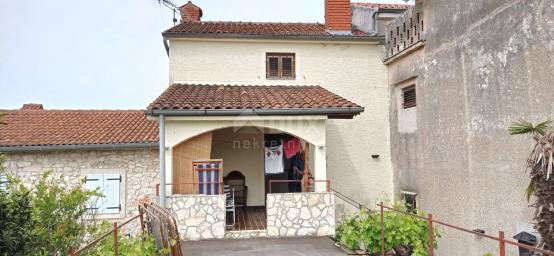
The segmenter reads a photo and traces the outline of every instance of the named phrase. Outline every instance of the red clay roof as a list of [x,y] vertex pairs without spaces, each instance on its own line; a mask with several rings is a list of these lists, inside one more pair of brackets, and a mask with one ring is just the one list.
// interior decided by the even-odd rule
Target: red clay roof
[[52,110],[32,109],[9,110],[1,120],[6,125],[0,125],[0,147],[45,146],[76,145],[144,143],[154,143],[158,141],[158,127],[157,122],[148,120],[143,110]]
[[323,109],[328,108],[361,108],[360,106],[319,86],[275,85],[215,85],[193,84],[173,84],[167,89],[153,102],[149,105],[148,110],[181,110],[226,109],[312,109],[319,108]]
[[[163,33],[164,35],[179,34],[200,34],[223,35],[261,35],[284,36],[332,36],[324,30],[326,29],[324,24],[316,23],[280,23],[258,22],[248,22],[216,21],[201,21],[199,22],[183,22],[167,30]],[[353,30],[351,37],[360,37],[369,36],[366,33],[358,30]]]
[[375,9],[407,9],[413,6],[414,5],[406,4],[392,4],[380,3],[360,2],[354,2],[350,4],[355,7],[359,7]]

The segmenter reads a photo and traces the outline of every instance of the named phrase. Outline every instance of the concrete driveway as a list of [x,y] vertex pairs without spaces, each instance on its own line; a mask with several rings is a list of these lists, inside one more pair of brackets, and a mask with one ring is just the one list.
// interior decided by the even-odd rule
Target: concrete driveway
[[253,255],[260,256],[260,255],[275,256],[343,256],[347,254],[336,247],[331,239],[326,237],[301,237],[297,238],[279,238],[271,239],[267,238],[245,239],[232,239],[188,242],[182,242],[184,253],[185,256],[224,256]]

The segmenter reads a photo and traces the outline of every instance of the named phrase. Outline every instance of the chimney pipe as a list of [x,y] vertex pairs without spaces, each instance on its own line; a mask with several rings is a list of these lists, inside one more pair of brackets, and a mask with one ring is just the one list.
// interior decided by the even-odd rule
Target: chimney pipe
[[350,0],[325,0],[325,27],[327,32],[332,34],[343,35],[347,35],[351,34],[352,30],[352,10]]
[[181,15],[181,22],[197,22],[201,21],[201,18],[203,14],[201,8],[195,5],[190,1],[189,0],[186,4],[180,7],[179,8]]

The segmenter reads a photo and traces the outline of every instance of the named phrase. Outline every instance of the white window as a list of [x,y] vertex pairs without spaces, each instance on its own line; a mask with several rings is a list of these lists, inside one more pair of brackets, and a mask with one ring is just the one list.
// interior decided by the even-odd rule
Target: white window
[[7,182],[8,184],[7,176],[4,174],[0,174],[0,190],[4,190],[4,192],[7,188]]
[[90,199],[88,208],[96,213],[103,214],[118,214],[122,212],[121,192],[122,186],[122,175],[119,173],[99,173],[95,174],[87,174],[85,178],[85,189],[92,190],[98,189],[99,192],[103,194],[103,197],[94,197]]

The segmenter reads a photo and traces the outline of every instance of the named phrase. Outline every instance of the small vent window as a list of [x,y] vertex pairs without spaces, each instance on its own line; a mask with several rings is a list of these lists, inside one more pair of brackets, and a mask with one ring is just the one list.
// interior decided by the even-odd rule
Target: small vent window
[[406,109],[411,108],[416,106],[416,89],[415,85],[412,85],[402,89],[402,105],[404,109]]
[[295,78],[295,53],[266,53],[266,78],[281,79],[291,79]]

